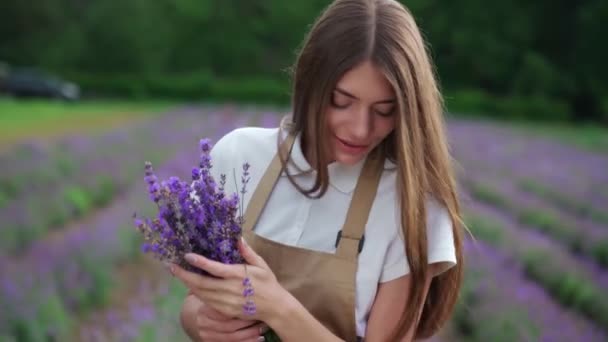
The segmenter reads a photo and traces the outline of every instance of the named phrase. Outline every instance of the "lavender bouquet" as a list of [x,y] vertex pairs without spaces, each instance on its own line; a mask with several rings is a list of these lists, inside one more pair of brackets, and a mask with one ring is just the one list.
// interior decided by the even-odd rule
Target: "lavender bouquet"
[[[236,193],[229,195],[225,194],[226,175],[222,173],[218,184],[211,174],[212,163],[210,153],[212,145],[209,139],[202,139],[199,144],[201,152],[199,167],[192,168],[192,182],[188,183],[174,176],[166,180],[159,181],[150,162],[145,162],[145,178],[150,198],[158,206],[158,215],[154,218],[139,218],[134,213],[135,225],[145,238],[142,248],[144,253],[150,253],[161,261],[174,263],[187,270],[198,274],[210,276],[207,272],[192,266],[183,258],[186,253],[195,253],[226,264],[240,264],[245,262],[238,249],[238,242],[241,237],[243,220],[243,198],[249,178],[249,164],[245,163],[242,167],[240,196]],[[264,335],[266,341],[279,341],[278,337],[271,330]]]
[[[190,252],[202,255],[210,259],[229,264],[243,263],[244,261],[238,250],[237,243],[241,236],[241,226],[243,221],[241,201],[236,193],[228,197],[225,192],[226,175],[222,175],[218,185],[210,172],[212,167],[210,154],[211,144],[209,139],[201,139],[200,144],[201,153],[199,167],[192,169],[192,183],[185,182],[174,176],[160,182],[154,173],[150,162],[145,163],[145,177],[150,198],[158,206],[158,215],[153,220],[135,218],[135,225],[144,237],[143,252],[152,254],[159,260],[178,264],[179,266],[192,272],[203,274],[204,271],[191,266],[184,260],[184,255]],[[249,175],[248,170],[249,164],[243,165],[241,196],[245,194]]]

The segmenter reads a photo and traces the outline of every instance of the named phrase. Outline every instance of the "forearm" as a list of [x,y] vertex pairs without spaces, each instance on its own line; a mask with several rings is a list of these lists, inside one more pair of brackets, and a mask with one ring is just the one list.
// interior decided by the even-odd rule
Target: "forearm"
[[296,299],[292,296],[288,295],[282,310],[273,318],[266,322],[283,341],[297,342],[300,341],[308,341],[331,342],[344,341],[332,333],[324,326]]
[[185,298],[180,315],[180,320],[182,327],[184,331],[192,341],[201,341],[199,337],[196,325],[196,315],[201,303],[199,299],[195,296],[190,294]]

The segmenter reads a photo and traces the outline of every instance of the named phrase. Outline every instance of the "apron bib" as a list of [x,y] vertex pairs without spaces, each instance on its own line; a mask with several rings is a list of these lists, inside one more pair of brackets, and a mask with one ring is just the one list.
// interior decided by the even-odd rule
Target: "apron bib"
[[[339,239],[336,254],[320,252],[279,243],[255,234],[254,228],[262,212],[283,169],[278,152],[277,152],[261,179],[252,196],[245,213],[243,229],[243,235],[247,242],[268,264],[276,276],[280,284],[302,303],[310,313],[335,335],[347,341],[357,341],[355,313],[356,276],[360,246],[369,214],[383,169],[383,163],[377,153],[370,153],[364,165],[358,180]],[[281,149],[291,150],[296,137],[291,133],[280,146]]]

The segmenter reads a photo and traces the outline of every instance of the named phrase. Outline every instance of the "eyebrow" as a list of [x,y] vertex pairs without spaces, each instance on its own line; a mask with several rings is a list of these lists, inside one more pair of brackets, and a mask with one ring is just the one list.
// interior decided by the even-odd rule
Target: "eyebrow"
[[[353,99],[359,100],[359,98],[352,94],[338,87],[336,87],[335,90],[343,95],[344,95]],[[396,102],[396,99],[394,98],[390,99],[388,99],[374,102],[374,104],[388,104]]]

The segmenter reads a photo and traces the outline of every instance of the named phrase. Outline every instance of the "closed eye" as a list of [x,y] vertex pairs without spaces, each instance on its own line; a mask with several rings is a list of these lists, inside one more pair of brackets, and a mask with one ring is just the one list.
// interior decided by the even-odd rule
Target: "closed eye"
[[389,117],[393,115],[395,111],[395,106],[388,106],[387,108],[386,104],[383,108],[376,108],[375,111],[378,115],[385,117]]
[[350,104],[350,101],[344,96],[338,93],[334,92],[331,98],[331,102],[332,106],[337,107],[335,108],[343,109],[347,108]]

